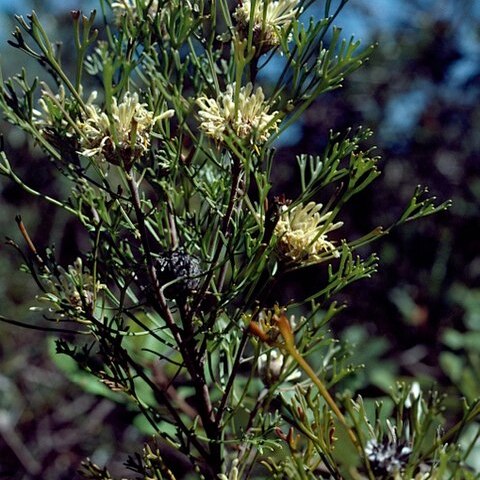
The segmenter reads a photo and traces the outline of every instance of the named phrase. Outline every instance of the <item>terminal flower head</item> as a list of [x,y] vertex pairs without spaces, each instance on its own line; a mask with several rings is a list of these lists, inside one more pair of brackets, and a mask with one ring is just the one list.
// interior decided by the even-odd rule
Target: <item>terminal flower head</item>
[[216,98],[201,97],[196,100],[200,108],[198,116],[201,121],[200,128],[205,134],[220,143],[224,142],[226,137],[232,133],[241,142],[251,146],[265,143],[273,132],[278,130],[279,117],[277,111],[269,113],[270,107],[266,101],[262,88],[258,87],[255,91],[251,82],[239,89],[238,98],[236,98],[236,88],[235,83],[227,86],[226,91],[222,93]]
[[111,106],[111,114],[109,115],[95,104],[87,105],[85,117],[76,123],[82,134],[80,141],[81,154],[87,157],[96,157],[113,164],[122,165],[128,171],[136,159],[140,157],[147,152],[150,146],[150,139],[152,130],[156,122],[173,116],[173,110],[168,110],[155,117],[153,111],[148,110],[146,102],[141,104],[137,93],[132,94],[127,92],[120,103],[114,96]]
[[278,242],[277,246],[280,256],[288,262],[300,264],[312,264],[320,261],[327,255],[331,255],[335,257],[339,257],[340,253],[332,241],[328,240],[327,234],[332,231],[342,226],[343,222],[331,223],[329,220],[333,212],[328,212],[322,215],[320,213],[323,206],[310,201],[307,205],[301,204],[292,207],[282,206],[282,211],[274,232],[278,238]]
[[252,21],[253,43],[257,48],[260,54],[264,53],[279,44],[281,32],[289,27],[292,21],[299,14],[298,0],[279,0],[275,1],[261,0],[257,0],[253,9],[252,0],[241,0],[233,15],[237,23],[237,30],[242,38],[248,38],[250,21]]

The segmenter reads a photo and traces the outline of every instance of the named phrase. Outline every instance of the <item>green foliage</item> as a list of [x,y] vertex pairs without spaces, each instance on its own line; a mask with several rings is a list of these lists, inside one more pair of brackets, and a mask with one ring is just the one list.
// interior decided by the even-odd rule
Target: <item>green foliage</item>
[[[392,397],[393,411],[384,415],[379,407],[368,413],[361,398],[340,403],[332,395],[356,370],[345,346],[337,342],[328,331],[328,324],[342,309],[333,298],[353,283],[371,276],[378,266],[375,253],[364,259],[353,251],[376,240],[396,226],[448,207],[424,196],[427,190],[418,188],[395,225],[380,226],[356,239],[342,238],[342,209],[379,176],[377,155],[362,146],[372,132],[365,130],[331,133],[328,146],[320,156],[299,155],[300,195],[293,199],[273,195],[272,171],[276,168],[274,141],[323,93],[340,87],[345,77],[363,64],[373,48],[361,49],[358,40],[342,40],[340,29],[331,25],[346,1],[335,9],[326,1],[324,19],[305,19],[312,2],[285,0],[274,3],[253,0],[231,5],[226,1],[148,2],[102,2],[103,24],[95,25],[96,15],[72,11],[73,41],[76,53],[75,73],[64,71],[60,55],[35,14],[19,18],[12,46],[37,60],[51,77],[29,83],[25,72],[1,83],[0,106],[7,120],[25,131],[72,186],[67,198],[56,198],[34,189],[20,178],[5,153],[1,152],[0,173],[33,195],[66,210],[82,224],[90,247],[70,266],[58,266],[53,251],[33,245],[20,218],[18,223],[33,261],[14,241],[8,242],[23,254],[27,269],[39,286],[46,329],[70,334],[56,340],[56,353],[72,359],[62,367],[83,388],[125,404],[139,413],[135,424],[158,439],[128,460],[126,466],[142,478],[309,478],[446,478],[461,478],[462,449],[445,444],[463,425],[442,436],[437,432],[442,423],[440,401],[434,392],[426,401],[420,392],[404,386]],[[307,267],[323,274],[314,291],[279,304],[283,281]],[[283,61],[283,70],[276,82],[259,81],[272,60]],[[86,461],[83,471],[84,478],[111,479],[107,470]],[[374,453],[388,451],[392,464],[380,465]],[[465,412],[466,423],[478,413],[476,404]]]
[[453,383],[469,401],[473,401],[480,396],[480,390],[478,384],[478,375],[480,364],[480,351],[479,347],[480,329],[480,298],[478,290],[469,290],[461,285],[454,285],[451,291],[451,300],[456,304],[462,307],[464,314],[464,323],[468,330],[464,332],[461,332],[452,328],[445,329],[443,336],[443,342],[448,349],[440,355],[440,363],[445,373],[449,376]]

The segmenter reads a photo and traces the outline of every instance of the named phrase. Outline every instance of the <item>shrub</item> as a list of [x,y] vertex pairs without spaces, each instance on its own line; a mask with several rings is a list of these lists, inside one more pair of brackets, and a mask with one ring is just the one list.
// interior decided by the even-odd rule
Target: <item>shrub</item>
[[[344,238],[341,210],[379,176],[377,155],[363,146],[371,131],[360,129],[331,134],[326,149],[317,156],[298,155],[299,181],[297,198],[288,198],[276,191],[271,172],[282,167],[275,162],[275,146],[318,96],[340,87],[346,76],[361,66],[372,51],[353,39],[344,40],[333,22],[346,1],[335,7],[327,0],[321,18],[311,0],[229,1],[125,1],[101,2],[103,21],[95,25],[96,13],[71,12],[76,67],[72,73],[63,68],[60,55],[35,14],[19,18],[12,46],[39,61],[49,78],[29,83],[25,71],[1,84],[0,105],[7,120],[25,131],[71,185],[69,196],[61,198],[35,190],[20,178],[5,153],[1,152],[0,172],[25,190],[68,212],[82,224],[90,246],[72,265],[58,265],[53,249],[34,245],[21,218],[16,218],[26,246],[7,240],[18,250],[40,291],[34,309],[42,311],[49,330],[58,330],[57,354],[70,356],[80,368],[103,384],[103,394],[121,403],[133,403],[153,431],[152,441],[128,459],[125,465],[143,479],[184,478],[336,478],[475,478],[463,464],[470,451],[450,442],[478,414],[478,402],[465,405],[465,418],[443,434],[442,398],[435,392],[422,393],[417,383],[396,385],[384,404],[364,399],[346,388],[344,378],[356,374],[347,350],[329,333],[328,324],[343,308],[334,299],[343,288],[374,274],[378,257],[361,258],[359,250],[399,225],[444,209],[419,186],[395,224],[375,229],[358,238]],[[315,273],[314,292],[283,300],[280,293],[284,284],[297,272]],[[87,460],[81,471],[85,478],[110,479],[109,471]]]

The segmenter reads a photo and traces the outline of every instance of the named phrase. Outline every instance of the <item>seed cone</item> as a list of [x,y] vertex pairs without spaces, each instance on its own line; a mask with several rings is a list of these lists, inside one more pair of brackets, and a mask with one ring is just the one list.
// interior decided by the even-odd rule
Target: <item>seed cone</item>
[[160,283],[164,285],[170,283],[164,290],[166,297],[172,299],[184,299],[190,295],[192,291],[198,288],[202,271],[200,267],[200,259],[187,253],[181,249],[177,250],[164,252],[156,261],[156,267],[157,277]]

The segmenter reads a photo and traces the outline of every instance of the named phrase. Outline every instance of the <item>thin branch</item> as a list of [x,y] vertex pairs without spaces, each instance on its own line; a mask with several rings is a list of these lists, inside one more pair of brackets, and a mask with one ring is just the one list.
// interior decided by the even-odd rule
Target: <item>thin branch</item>
[[189,371],[197,393],[201,400],[200,404],[199,413],[206,432],[210,440],[210,454],[208,457],[213,464],[211,466],[214,471],[219,472],[221,465],[221,450],[218,440],[219,431],[216,425],[208,388],[202,367],[203,363],[198,361],[194,350],[195,346],[194,342],[185,342],[182,336],[182,332],[176,324],[172,313],[168,305],[162,289],[158,280],[150,249],[144,215],[141,206],[138,185],[130,172],[126,174],[127,182],[130,190],[139,228],[142,243],[145,253],[145,258],[148,272],[160,310],[179,347],[187,369]]
[[[228,235],[228,231],[231,219],[238,193],[241,173],[241,163],[238,158],[234,157],[232,165],[232,180],[227,208],[222,223],[220,231],[222,235],[218,234],[217,238],[222,236],[226,238]],[[211,260],[211,266],[201,287],[196,295],[196,300],[192,306],[190,313],[190,319],[193,319],[202,301],[215,272],[217,264],[224,246],[219,239],[214,254]]]
[[249,332],[247,328],[245,328],[241,339],[239,347],[227,384],[219,406],[217,410],[216,418],[216,422],[219,426],[225,409],[226,403],[230,394],[234,381],[237,375],[242,355],[246,345],[249,336]]

